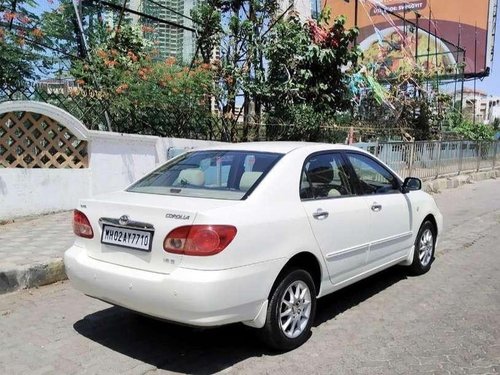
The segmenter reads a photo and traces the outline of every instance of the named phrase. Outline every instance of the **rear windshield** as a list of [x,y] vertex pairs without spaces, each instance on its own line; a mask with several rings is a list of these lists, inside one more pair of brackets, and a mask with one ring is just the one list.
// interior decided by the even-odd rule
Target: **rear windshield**
[[193,151],[178,157],[149,174],[126,190],[130,192],[183,196],[206,198],[238,200],[244,199],[259,183],[276,162],[281,158],[282,154],[258,152],[234,151]]

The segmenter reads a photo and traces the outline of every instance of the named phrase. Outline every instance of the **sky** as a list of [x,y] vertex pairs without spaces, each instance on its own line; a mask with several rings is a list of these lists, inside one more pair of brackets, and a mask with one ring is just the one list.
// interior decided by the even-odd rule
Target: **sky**
[[[500,17],[497,17],[496,31],[495,52],[490,76],[483,79],[483,81],[477,81],[477,89],[485,92],[490,95],[500,96]],[[473,88],[473,82],[468,82],[467,87]]]

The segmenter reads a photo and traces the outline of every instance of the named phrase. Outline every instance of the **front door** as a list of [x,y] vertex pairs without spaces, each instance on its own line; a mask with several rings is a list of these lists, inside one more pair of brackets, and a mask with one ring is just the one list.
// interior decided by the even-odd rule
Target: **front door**
[[370,214],[369,235],[370,247],[367,260],[368,268],[373,268],[377,267],[406,255],[412,245],[411,240],[412,236],[411,227],[411,211],[410,202],[400,189],[400,183],[397,177],[375,159],[367,155],[355,152],[347,152],[346,156],[357,177],[358,194],[364,199]]
[[300,191],[302,203],[305,209],[312,229],[326,262],[332,283],[337,284],[354,277],[360,273],[365,265],[369,246],[369,230],[370,213],[363,197],[356,196],[348,169],[341,154],[336,152],[328,152],[312,155],[307,159],[302,172],[301,190]]

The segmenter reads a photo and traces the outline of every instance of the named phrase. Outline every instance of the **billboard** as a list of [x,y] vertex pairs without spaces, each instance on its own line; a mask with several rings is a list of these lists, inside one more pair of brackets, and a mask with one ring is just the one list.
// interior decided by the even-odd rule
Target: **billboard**
[[488,76],[492,59],[493,45],[493,35],[495,26],[494,11],[497,0],[405,0],[324,0],[323,5],[331,10],[332,16],[346,15],[348,27],[359,26],[360,34],[357,41],[365,56],[365,63],[375,65],[379,76],[390,75],[406,65],[415,65],[416,60],[422,68],[442,76],[454,76],[465,62],[464,72],[466,76]]

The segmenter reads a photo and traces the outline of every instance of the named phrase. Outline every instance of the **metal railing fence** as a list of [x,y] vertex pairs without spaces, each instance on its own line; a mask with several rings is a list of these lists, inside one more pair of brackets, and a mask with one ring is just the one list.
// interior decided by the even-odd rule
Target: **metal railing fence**
[[383,161],[402,177],[414,176],[423,179],[428,179],[460,174],[467,172],[474,172],[494,169],[500,167],[499,157],[500,151],[500,140],[494,141],[475,141],[458,140],[454,141],[426,141],[404,142],[386,142],[358,143],[354,145],[371,153]]

